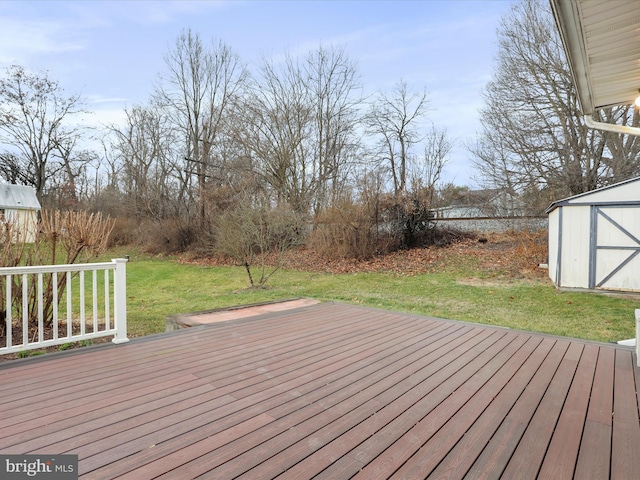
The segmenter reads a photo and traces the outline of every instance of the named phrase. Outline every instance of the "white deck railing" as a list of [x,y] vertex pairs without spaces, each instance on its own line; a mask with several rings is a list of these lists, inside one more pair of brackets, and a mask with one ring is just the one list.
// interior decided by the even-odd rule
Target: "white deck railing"
[[640,309],[635,309],[636,327],[636,358],[637,366],[640,367]]
[[[113,343],[127,343],[126,274],[126,259],[114,259],[110,262],[100,263],[0,268],[0,291],[4,298],[0,303],[5,308],[0,310],[0,338],[4,326],[4,335],[0,344],[0,354],[11,353],[113,335]],[[14,328],[19,334],[13,335]]]

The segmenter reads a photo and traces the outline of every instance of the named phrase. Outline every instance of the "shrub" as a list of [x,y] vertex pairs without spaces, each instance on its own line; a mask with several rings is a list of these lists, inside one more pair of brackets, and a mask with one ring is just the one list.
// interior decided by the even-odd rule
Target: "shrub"
[[135,245],[139,244],[141,236],[141,222],[133,218],[117,217],[114,221],[114,227],[109,238],[109,247]]
[[343,258],[364,259],[369,258],[377,253],[379,248],[378,242],[379,234],[376,223],[366,209],[347,199],[318,215],[308,242],[309,247],[321,255],[331,258]]
[[548,257],[548,230],[522,230],[524,231],[511,232],[517,240],[515,252],[516,259],[519,259],[520,267],[524,269],[529,269],[536,268],[543,263],[547,263]]
[[[89,214],[84,211],[62,211],[42,211],[35,242],[28,245],[23,239],[14,242],[13,231],[16,227],[10,221],[4,220],[0,223],[0,266],[4,267],[41,265],[70,264],[98,255],[106,251],[109,237],[114,224],[109,218],[103,218],[101,214]],[[28,282],[28,303],[26,307],[30,325],[37,328],[39,308],[41,308],[45,327],[50,327],[53,317],[53,291],[55,287],[52,274],[44,274],[42,278],[43,286],[43,304],[38,306],[38,294],[35,281]],[[21,318],[25,307],[22,302],[22,294],[23,276],[14,274],[11,278],[11,299],[9,303],[6,298],[7,286],[6,279],[0,279],[0,326],[4,326],[3,321],[6,317],[8,309],[11,309],[13,318]],[[66,284],[66,276],[59,276],[57,284],[58,299],[62,299]]]
[[[284,253],[289,250],[303,243],[306,223],[301,215],[288,208],[283,207],[274,209],[253,206],[248,202],[239,204],[223,213],[218,217],[217,226],[217,239],[216,248],[225,255],[232,258],[245,267],[251,287],[263,287],[269,278],[281,267]],[[256,281],[252,272],[252,268],[258,266],[259,276]],[[267,257],[271,257],[272,265],[268,268]]]
[[150,220],[140,225],[138,242],[144,252],[152,254],[171,254],[180,253],[186,251],[194,241],[197,236],[193,227],[189,224],[181,221],[175,218],[168,218],[160,220]]

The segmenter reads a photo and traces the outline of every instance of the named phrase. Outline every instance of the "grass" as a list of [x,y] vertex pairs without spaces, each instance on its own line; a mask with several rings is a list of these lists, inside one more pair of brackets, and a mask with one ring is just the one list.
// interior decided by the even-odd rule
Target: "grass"
[[516,280],[502,277],[496,271],[490,274],[478,270],[476,261],[462,258],[447,262],[447,267],[436,273],[407,276],[396,273],[357,273],[341,274],[315,273],[293,270],[280,271],[270,279],[266,289],[249,289],[246,273],[242,267],[217,267],[182,264],[172,258],[158,259],[134,253],[127,268],[128,323],[130,336],[141,336],[164,331],[165,317],[171,315],[297,297],[309,297],[325,301],[332,300],[378,308],[459,320],[605,342],[631,338],[635,335],[634,309],[640,307],[638,300],[590,293],[557,291],[550,281],[543,279]]

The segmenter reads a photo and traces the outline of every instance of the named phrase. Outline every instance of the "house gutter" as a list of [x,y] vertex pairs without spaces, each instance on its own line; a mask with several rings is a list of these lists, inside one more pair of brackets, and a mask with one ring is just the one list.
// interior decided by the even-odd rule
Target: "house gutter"
[[591,115],[584,115],[584,120],[587,127],[594,129],[602,130],[622,134],[628,134],[638,136],[640,136],[640,127],[633,127],[613,124],[595,121]]

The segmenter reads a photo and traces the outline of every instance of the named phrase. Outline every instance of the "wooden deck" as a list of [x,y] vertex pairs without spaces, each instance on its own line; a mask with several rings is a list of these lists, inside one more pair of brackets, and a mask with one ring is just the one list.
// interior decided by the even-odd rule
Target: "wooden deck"
[[0,365],[0,453],[78,454],[80,478],[178,479],[309,479],[447,478],[640,479],[639,372],[632,349],[338,304],[319,305],[189,329],[153,337]]

